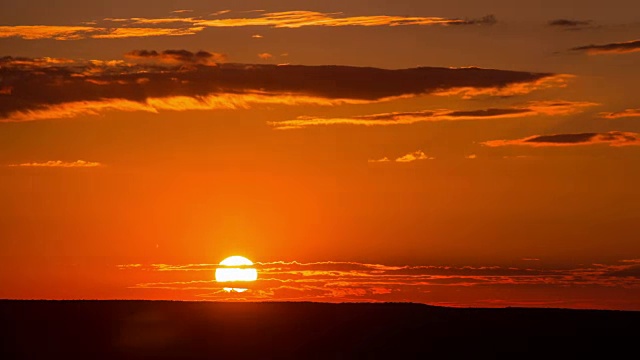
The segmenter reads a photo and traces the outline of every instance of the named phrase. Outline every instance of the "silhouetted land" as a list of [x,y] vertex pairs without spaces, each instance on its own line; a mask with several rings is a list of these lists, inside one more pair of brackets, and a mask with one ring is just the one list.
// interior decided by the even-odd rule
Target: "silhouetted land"
[[640,312],[516,308],[496,309],[456,309],[414,304],[247,303],[174,302],[156,301],[22,301],[0,300],[1,353],[3,359],[18,358],[41,359],[146,359],[165,358],[188,359],[276,359],[285,358],[306,359],[399,358],[406,354],[410,358],[461,358],[488,359],[500,356],[517,359],[528,358],[574,358],[604,350],[604,358],[615,358],[626,349],[637,355],[639,337]]

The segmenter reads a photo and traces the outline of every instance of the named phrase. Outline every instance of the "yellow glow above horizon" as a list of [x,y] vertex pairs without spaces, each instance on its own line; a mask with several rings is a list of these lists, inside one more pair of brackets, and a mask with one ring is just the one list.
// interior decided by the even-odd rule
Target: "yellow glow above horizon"
[[[257,280],[257,269],[246,267],[254,264],[247,258],[240,256],[232,256],[223,260],[220,264],[221,267],[217,268],[215,272],[215,277],[217,282],[249,282]],[[224,290],[228,292],[243,292],[247,290],[246,288],[239,288],[225,287]]]

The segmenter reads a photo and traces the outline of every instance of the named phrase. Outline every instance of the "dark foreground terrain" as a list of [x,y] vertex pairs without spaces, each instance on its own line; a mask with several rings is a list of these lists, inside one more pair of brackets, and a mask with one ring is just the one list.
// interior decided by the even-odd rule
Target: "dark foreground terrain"
[[528,358],[576,358],[599,353],[608,358],[622,358],[621,353],[637,354],[640,338],[640,312],[508,308],[504,309],[455,309],[412,304],[242,303],[174,302],[146,301],[7,301],[0,301],[1,358],[56,359],[148,359],[165,358],[188,359],[268,359],[293,358],[297,359],[406,358],[428,358],[431,354],[439,358],[494,358],[498,356],[517,359]]

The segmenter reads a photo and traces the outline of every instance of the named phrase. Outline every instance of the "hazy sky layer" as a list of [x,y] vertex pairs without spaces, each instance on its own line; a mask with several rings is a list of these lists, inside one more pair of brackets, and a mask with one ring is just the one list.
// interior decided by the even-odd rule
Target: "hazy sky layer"
[[[640,25],[633,1],[487,1],[457,0],[438,4],[422,1],[156,1],[151,8],[146,2],[114,1],[102,4],[72,0],[8,2],[0,6],[0,276],[2,298],[131,298],[359,301],[413,301],[461,306],[553,306],[640,309],[638,224],[640,220],[640,101],[636,93],[640,77]],[[212,281],[216,262],[238,253],[259,263],[260,279],[251,291],[235,298]],[[273,262],[295,264],[276,271]]]

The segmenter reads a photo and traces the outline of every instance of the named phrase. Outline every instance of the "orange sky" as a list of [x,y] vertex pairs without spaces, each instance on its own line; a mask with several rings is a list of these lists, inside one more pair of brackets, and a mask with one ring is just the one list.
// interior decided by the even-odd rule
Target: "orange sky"
[[[320,5],[286,1],[157,1],[153,6],[116,0],[107,7],[84,1],[64,0],[55,7],[44,1],[5,3],[0,14],[0,289],[0,298],[375,301],[410,301],[457,306],[536,306],[640,309],[640,245],[637,234],[640,217],[640,103],[636,94],[640,76],[640,25],[629,10],[634,1],[529,1],[522,2],[457,0],[435,5],[420,1],[325,1]],[[260,279],[241,295],[224,293],[212,279],[216,263],[236,253],[256,261]]]

